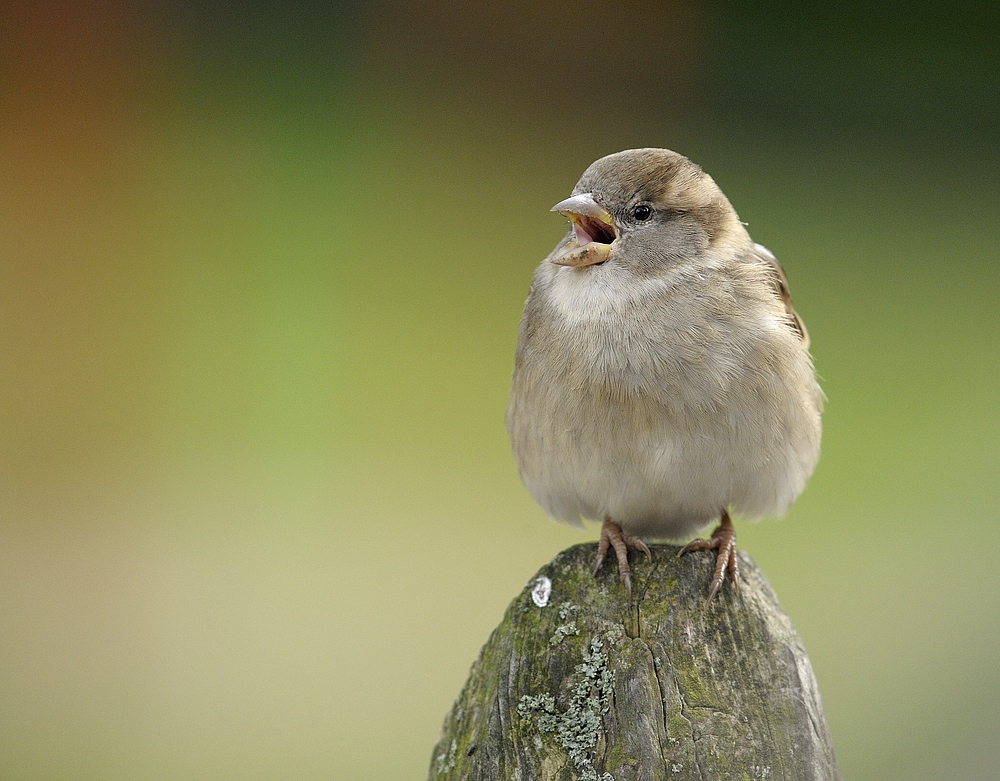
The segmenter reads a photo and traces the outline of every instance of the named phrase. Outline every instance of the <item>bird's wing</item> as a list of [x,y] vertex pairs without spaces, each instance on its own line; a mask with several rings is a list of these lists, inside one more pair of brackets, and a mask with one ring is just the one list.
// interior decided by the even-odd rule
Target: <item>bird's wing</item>
[[775,288],[782,301],[794,327],[800,335],[805,347],[809,346],[809,335],[804,323],[794,308],[792,301],[787,277],[782,266],[774,254],[763,245],[755,244],[755,255],[770,266],[773,271],[773,275]]

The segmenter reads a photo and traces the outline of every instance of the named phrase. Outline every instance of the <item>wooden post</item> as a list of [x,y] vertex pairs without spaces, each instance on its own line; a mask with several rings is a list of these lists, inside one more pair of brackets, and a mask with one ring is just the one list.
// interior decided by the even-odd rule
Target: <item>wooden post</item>
[[590,574],[597,546],[583,543],[564,551],[538,573],[513,601],[472,667],[467,682],[448,715],[431,758],[429,780],[622,781],[635,779],[708,780],[839,781],[840,776],[816,683],[802,643],[761,572],[745,554],[740,553],[741,587],[737,597],[728,582],[707,609],[705,603],[714,554],[700,551],[677,558],[677,546],[652,545],[653,561],[632,552],[634,599],[630,608],[611,561],[596,578]]

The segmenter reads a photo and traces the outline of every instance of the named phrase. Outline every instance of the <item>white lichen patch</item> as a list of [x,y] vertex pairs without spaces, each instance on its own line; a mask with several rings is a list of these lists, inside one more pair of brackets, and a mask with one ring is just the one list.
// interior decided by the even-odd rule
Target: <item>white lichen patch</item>
[[551,595],[552,587],[552,582],[547,576],[538,576],[535,580],[531,592],[531,597],[536,606],[543,608],[547,606]]
[[609,709],[615,674],[610,670],[603,640],[595,636],[583,656],[583,662],[574,668],[570,702],[565,711],[558,710],[554,697],[546,692],[536,696],[523,695],[518,706],[518,713],[524,720],[534,717],[539,732],[552,734],[578,770],[580,781],[615,781],[608,772],[598,776],[593,763],[593,754],[602,730],[602,717]]

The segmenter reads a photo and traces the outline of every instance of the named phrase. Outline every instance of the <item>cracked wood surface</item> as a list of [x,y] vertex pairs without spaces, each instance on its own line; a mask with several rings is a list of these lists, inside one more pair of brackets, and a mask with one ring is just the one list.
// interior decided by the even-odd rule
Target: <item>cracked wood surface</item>
[[780,781],[840,780],[840,776],[816,683],[804,647],[765,578],[745,553],[740,553],[741,589],[737,597],[727,585],[707,609],[704,602],[713,565],[710,551],[677,557],[677,546],[652,545],[653,560],[632,556],[634,600],[630,608],[614,567],[606,566],[596,579],[590,573],[597,546],[583,543],[564,551],[538,573],[513,601],[472,667],[466,685],[446,717],[439,742],[432,752],[429,779],[558,781],[769,779]]

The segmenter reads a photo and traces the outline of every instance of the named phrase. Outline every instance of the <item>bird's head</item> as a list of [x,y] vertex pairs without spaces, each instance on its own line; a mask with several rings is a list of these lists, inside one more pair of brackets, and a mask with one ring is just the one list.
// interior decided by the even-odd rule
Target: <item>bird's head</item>
[[571,220],[570,233],[549,259],[557,265],[583,268],[611,262],[628,266],[638,273],[653,274],[663,267],[726,243],[745,243],[750,241],[732,206],[712,179],[686,157],[665,149],[648,148],[622,151],[597,160],[586,170],[569,198],[551,208]]

